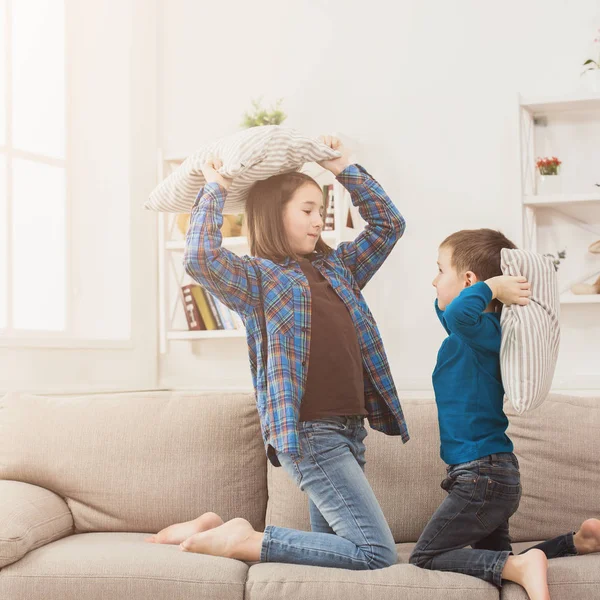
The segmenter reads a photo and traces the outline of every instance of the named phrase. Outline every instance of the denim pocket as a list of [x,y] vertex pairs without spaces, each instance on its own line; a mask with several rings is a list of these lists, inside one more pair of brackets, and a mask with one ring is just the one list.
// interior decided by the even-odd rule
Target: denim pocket
[[488,493],[493,494],[511,497],[520,494],[521,485],[520,480],[520,472],[510,463],[502,463],[502,466],[498,467],[487,465],[481,466],[481,474],[487,476],[489,480]]
[[282,467],[286,472],[292,479],[296,485],[301,488],[302,478],[302,474],[299,466],[300,460],[299,458],[294,458],[291,454],[287,453],[276,453]]
[[448,478],[456,481],[467,482],[471,481],[476,482],[480,475],[480,470],[476,462],[472,462],[456,466],[448,471]]
[[344,424],[340,423],[322,421],[314,424],[307,427],[305,436],[307,448],[307,453],[308,460],[312,463],[316,463],[321,459],[325,459],[330,460],[338,457],[349,451],[351,445],[351,441],[348,429]]
[[461,494],[469,494],[471,489],[476,487],[480,477],[478,472],[460,468],[454,470],[448,474],[448,477],[442,481],[441,486],[443,489],[449,493],[458,491],[460,488]]
[[356,438],[359,443],[365,442],[364,441],[368,435],[368,431],[366,427],[362,424],[357,428],[356,433]]
[[520,502],[521,494],[521,487],[520,483],[502,483],[490,478],[489,476],[484,476],[486,481],[486,485],[483,503],[477,512],[477,516],[481,523],[491,532],[507,521],[517,510]]

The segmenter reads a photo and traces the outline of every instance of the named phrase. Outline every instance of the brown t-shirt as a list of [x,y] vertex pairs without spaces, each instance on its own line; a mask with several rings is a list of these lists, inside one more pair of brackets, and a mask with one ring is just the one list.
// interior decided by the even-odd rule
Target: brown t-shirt
[[311,295],[311,333],[308,370],[305,389],[300,408],[300,421],[313,420],[329,416],[354,415],[367,415],[364,399],[364,384],[362,358],[356,330],[351,317],[345,305],[326,279],[314,267],[309,259],[303,258],[299,260],[301,268],[309,283]]

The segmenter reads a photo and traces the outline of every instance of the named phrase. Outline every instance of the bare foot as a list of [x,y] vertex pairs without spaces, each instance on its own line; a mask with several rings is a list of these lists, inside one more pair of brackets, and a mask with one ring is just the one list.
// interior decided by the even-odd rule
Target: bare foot
[[597,552],[600,552],[600,520],[596,519],[589,519],[584,521],[579,530],[574,536],[574,543],[579,554],[585,554]]
[[235,518],[218,527],[201,533],[194,534],[179,546],[184,551],[219,556],[252,562],[260,560],[262,542],[264,534],[260,532],[256,532],[248,521],[242,518]]
[[150,543],[171,544],[180,544],[194,534],[206,531],[219,526],[225,522],[216,514],[212,512],[207,512],[193,520],[187,522],[174,524],[163,529],[154,535],[148,537],[143,540]]
[[548,561],[546,556],[540,549],[532,549],[524,554],[516,556],[509,556],[508,560],[502,572],[502,578],[515,582],[524,587],[529,596],[530,600],[550,600],[550,596],[547,581],[547,575]]

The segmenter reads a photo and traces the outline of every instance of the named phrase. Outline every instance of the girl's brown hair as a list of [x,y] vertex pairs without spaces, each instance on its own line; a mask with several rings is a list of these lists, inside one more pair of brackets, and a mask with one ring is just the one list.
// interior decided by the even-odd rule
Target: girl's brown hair
[[[250,249],[250,253],[254,256],[271,260],[275,262],[281,262],[287,257],[298,258],[290,246],[284,228],[283,215],[284,207],[291,199],[294,193],[301,187],[309,184],[321,189],[318,183],[308,175],[298,172],[290,172],[273,176],[265,180],[255,183],[251,189],[246,204],[246,216]],[[319,237],[315,250],[327,254],[333,250]]]

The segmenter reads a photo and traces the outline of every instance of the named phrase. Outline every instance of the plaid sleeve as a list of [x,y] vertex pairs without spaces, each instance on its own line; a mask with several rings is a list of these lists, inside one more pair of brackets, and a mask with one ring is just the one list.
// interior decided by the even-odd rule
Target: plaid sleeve
[[410,439],[410,437],[402,412],[400,412],[400,423],[396,416],[387,408],[384,410],[375,410],[368,415],[368,420],[371,427],[388,435],[400,435],[403,443],[407,443]]
[[222,246],[222,235],[220,229],[223,223],[222,212],[226,194],[225,188],[216,183],[209,183],[202,188],[192,209],[190,224],[186,238],[184,257],[184,268],[189,275],[227,306],[238,313],[247,314],[259,301],[258,281],[254,267],[247,257],[240,257]]
[[335,253],[353,274],[360,288],[364,287],[381,266],[405,230],[405,220],[380,185],[360,165],[350,165],[339,174],[337,179],[351,194],[352,202],[359,210],[360,215],[367,223],[365,228],[354,241],[341,243],[337,248]]

